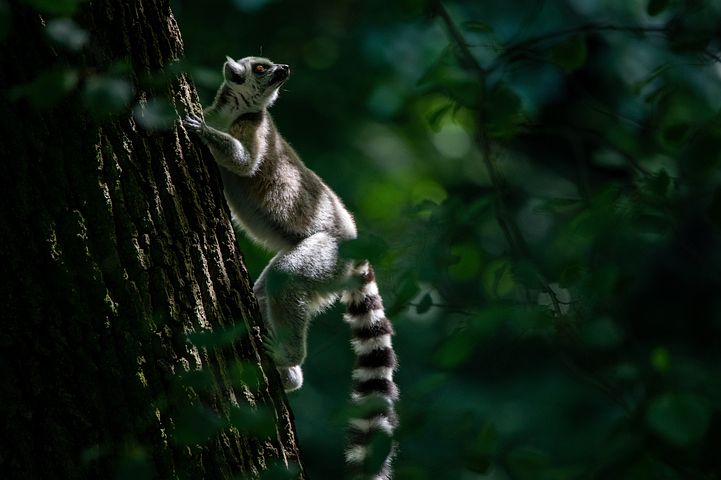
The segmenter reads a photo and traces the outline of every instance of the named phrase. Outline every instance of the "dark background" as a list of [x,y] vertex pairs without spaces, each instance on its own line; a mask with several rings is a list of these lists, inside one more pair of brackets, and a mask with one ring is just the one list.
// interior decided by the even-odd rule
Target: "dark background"
[[[354,212],[362,236],[345,253],[374,262],[387,312],[395,325],[401,393],[397,479],[509,480],[602,479],[721,479],[721,378],[721,56],[721,4],[717,2],[662,0],[448,1],[441,4],[424,0],[373,1],[173,0],[172,4],[185,44],[186,56],[168,72],[187,71],[195,81],[203,104],[208,106],[220,82],[224,56],[262,55],[291,67],[292,73],[271,113],[283,135]],[[309,479],[342,479],[344,433],[352,363],[348,332],[339,306],[319,317],[312,327],[303,389],[290,395]],[[122,61],[95,72],[76,90],[93,116],[138,114]],[[75,87],[67,71],[57,70],[7,93],[42,108]],[[90,40],[60,9],[48,25],[49,39],[68,52],[80,49]],[[178,117],[158,98],[136,119],[145,128],[171,128]],[[256,278],[272,255],[238,235],[251,277]],[[51,12],[64,3],[26,0]],[[0,36],[7,29],[4,2],[0,1]]]
[[[309,165],[336,190],[355,214],[363,237],[358,249],[376,262],[382,291],[397,331],[401,389],[398,479],[719,478],[718,448],[721,444],[719,362],[721,262],[720,235],[721,65],[713,56],[719,49],[720,6],[711,2],[538,1],[448,2],[445,6],[476,59],[485,69],[485,100],[478,96],[480,82],[428,2],[215,0],[173,2],[204,105],[213,99],[224,56],[261,55],[292,66],[292,74],[272,111],[280,130]],[[343,428],[352,359],[340,307],[314,321],[303,389],[290,395],[310,478],[338,478],[342,469]],[[271,255],[240,238],[252,277],[257,276]],[[499,224],[499,216],[515,224],[522,244],[511,248]],[[492,182],[483,159],[484,144],[500,178]],[[548,288],[560,302],[554,311]]]

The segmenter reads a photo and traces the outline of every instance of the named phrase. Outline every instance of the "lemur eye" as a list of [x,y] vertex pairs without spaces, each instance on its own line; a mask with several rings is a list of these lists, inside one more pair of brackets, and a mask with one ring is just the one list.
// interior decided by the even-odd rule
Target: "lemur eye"
[[257,73],[262,73],[264,72],[266,68],[262,65],[259,64],[254,67],[254,71]]

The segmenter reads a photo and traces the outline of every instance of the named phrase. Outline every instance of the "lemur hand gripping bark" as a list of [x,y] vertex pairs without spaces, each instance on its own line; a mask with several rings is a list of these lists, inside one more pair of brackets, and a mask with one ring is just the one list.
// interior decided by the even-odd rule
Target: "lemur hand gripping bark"
[[205,120],[191,114],[183,121],[186,128],[197,133],[208,146],[220,168],[226,198],[235,220],[252,239],[277,252],[257,280],[254,288],[270,338],[270,348],[286,392],[301,388],[303,381],[301,366],[306,356],[307,332],[310,319],[341,297],[348,309],[344,319],[351,325],[352,346],[357,358],[353,373],[352,400],[364,414],[350,420],[346,460],[359,472],[359,478],[378,480],[391,479],[390,462],[394,446],[379,471],[367,473],[367,462],[372,437],[378,434],[391,436],[397,424],[393,403],[398,399],[398,389],[393,381],[396,359],[391,343],[392,327],[385,315],[372,268],[366,261],[356,262],[338,257],[338,247],[341,242],[356,238],[356,228],[352,216],[335,193],[315,174],[305,166],[296,153],[278,132],[267,109],[277,99],[279,87],[287,80],[291,69],[286,65],[275,64],[264,58],[248,57],[236,61],[228,57],[223,67],[224,80],[211,106],[204,110]]

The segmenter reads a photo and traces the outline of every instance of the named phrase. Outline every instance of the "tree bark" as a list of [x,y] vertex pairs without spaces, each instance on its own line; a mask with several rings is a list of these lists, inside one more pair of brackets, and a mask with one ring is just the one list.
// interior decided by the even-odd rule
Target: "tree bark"
[[137,99],[142,102],[159,93],[166,93],[178,114],[198,107],[195,91],[182,74],[158,91],[149,91],[143,75],[160,70],[183,55],[180,35],[167,0],[108,0],[83,3],[75,20],[90,33],[90,44],[79,54],[59,54],[43,33],[46,18],[22,4],[11,3],[12,31],[2,47],[1,91],[30,81],[53,64],[73,65],[81,75],[80,86],[52,108],[41,110],[2,94],[0,179],[2,186],[0,245],[3,271],[0,282],[0,473],[8,479],[139,478],[227,479],[236,476],[254,478],[274,464],[296,463],[297,478],[303,478],[292,418],[275,371],[262,348],[263,329],[247,273],[237,248],[216,166],[205,149],[198,149],[181,127],[155,132],[143,129],[129,112],[97,122],[81,107],[83,78],[120,60],[129,61]]

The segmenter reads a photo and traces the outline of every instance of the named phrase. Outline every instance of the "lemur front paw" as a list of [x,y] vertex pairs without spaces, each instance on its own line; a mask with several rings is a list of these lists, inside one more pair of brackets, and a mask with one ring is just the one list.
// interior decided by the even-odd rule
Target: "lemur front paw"
[[187,115],[183,121],[183,125],[189,130],[194,132],[200,134],[207,128],[205,123],[203,119],[192,113]]

